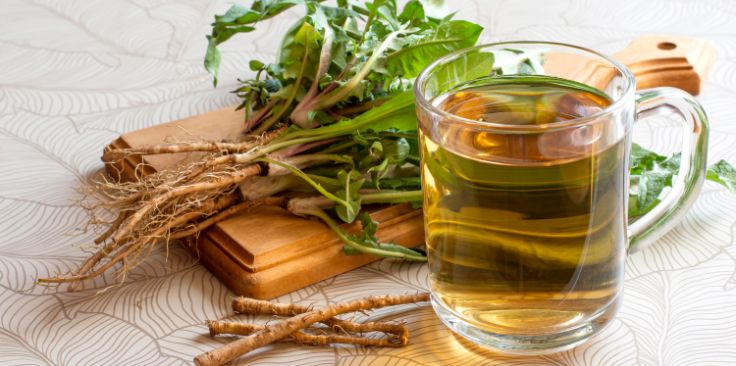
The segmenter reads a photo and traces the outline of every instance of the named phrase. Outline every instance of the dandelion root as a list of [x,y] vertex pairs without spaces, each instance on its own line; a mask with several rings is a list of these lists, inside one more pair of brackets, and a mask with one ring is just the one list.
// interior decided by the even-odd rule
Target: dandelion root
[[426,293],[411,295],[399,295],[373,296],[329,306],[319,310],[313,310],[288,318],[269,326],[250,335],[232,342],[212,351],[197,356],[194,360],[197,365],[204,366],[222,365],[252,350],[272,343],[317,322],[322,322],[342,313],[368,310],[382,307],[428,301],[430,295]]
[[148,155],[197,152],[239,153],[244,152],[260,145],[265,144],[282,134],[286,128],[280,128],[257,136],[251,136],[251,141],[239,142],[211,142],[213,141],[164,144],[132,148],[114,149],[107,149],[103,154],[103,160],[109,161],[132,155]]
[[[238,297],[233,299],[232,303],[232,307],[235,312],[243,314],[289,316],[305,313],[312,310],[310,307],[298,304],[287,304],[277,303],[245,297]],[[373,322],[361,323],[335,318],[331,318],[320,322],[336,330],[355,333],[380,332],[388,334],[393,334],[403,339],[408,338],[408,330],[403,325],[383,322]]]
[[[313,334],[299,330],[284,338],[278,341],[291,342],[312,345],[327,345],[335,343],[380,347],[400,347],[406,345],[405,340],[401,338],[370,338],[350,335],[328,334]],[[215,336],[224,334],[245,335],[250,335],[256,332],[265,330],[267,326],[237,322],[215,321],[207,321],[207,325],[211,336]]]

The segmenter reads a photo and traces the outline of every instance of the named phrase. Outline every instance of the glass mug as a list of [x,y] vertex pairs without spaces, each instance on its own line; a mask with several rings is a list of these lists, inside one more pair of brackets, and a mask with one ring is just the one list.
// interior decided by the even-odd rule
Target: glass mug
[[[512,42],[484,45],[452,53],[435,61],[421,73],[414,85],[420,137],[424,219],[433,307],[443,322],[455,332],[476,343],[508,353],[537,354],[556,352],[576,346],[609,324],[621,301],[626,252],[641,250],[672,228],[694,201],[704,180],[707,143],[707,120],[701,106],[690,95],[676,88],[657,88],[636,92],[634,75],[624,66],[607,56],[579,47],[557,43],[535,42]],[[640,116],[669,108],[681,114],[685,130],[680,170],[670,190],[652,210],[628,224],[629,161],[633,124]],[[546,103],[541,91],[548,90],[559,113],[534,124],[517,122],[529,117],[529,95],[542,95],[532,103]],[[557,86],[570,84],[565,80],[578,82],[560,94]],[[494,84],[492,98],[482,93]],[[538,85],[539,78],[551,80],[552,84]],[[503,76],[520,73],[548,76]],[[599,99],[588,91],[605,94]],[[536,111],[535,118],[546,116]]]

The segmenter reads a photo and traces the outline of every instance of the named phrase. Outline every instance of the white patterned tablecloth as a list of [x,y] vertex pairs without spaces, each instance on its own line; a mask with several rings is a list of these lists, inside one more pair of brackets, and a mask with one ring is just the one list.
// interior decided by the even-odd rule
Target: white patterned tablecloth
[[[33,286],[35,277],[73,270],[88,254],[93,233],[82,233],[88,216],[76,203],[81,195],[74,189],[102,168],[99,158],[102,147],[121,133],[233,104],[236,78],[245,76],[248,59],[272,60],[278,40],[299,13],[290,10],[288,18],[262,24],[257,31],[226,45],[220,88],[214,89],[201,64],[212,14],[224,12],[229,3],[198,0],[0,0],[0,365],[144,365],[191,364],[193,356],[222,343],[207,336],[203,320],[227,316],[231,292],[180,248],[160,252],[130,273],[123,284],[105,289],[116,282],[110,275],[72,294]],[[280,365],[736,365],[736,196],[708,182],[697,202],[680,226],[647,250],[631,257],[627,263],[623,309],[610,327],[586,345],[558,355],[535,358],[512,358],[496,355],[460,340],[440,324],[429,307],[408,306],[400,312],[377,311],[369,316],[374,319],[405,319],[411,331],[411,345],[401,349],[364,349],[348,347],[299,347],[279,345],[257,351],[239,360],[241,364]],[[574,43],[605,52],[616,51],[640,34],[655,33],[698,36],[713,41],[719,58],[700,98],[712,120],[710,161],[725,158],[736,162],[736,1],[633,0],[627,1],[560,0],[468,1],[450,1],[460,18],[471,19],[486,27],[485,40],[539,39]],[[426,265],[382,261],[284,296],[279,300],[319,305],[371,294],[414,292],[428,288]],[[639,139],[659,151],[671,150],[678,144],[673,131],[655,123],[639,132]]]

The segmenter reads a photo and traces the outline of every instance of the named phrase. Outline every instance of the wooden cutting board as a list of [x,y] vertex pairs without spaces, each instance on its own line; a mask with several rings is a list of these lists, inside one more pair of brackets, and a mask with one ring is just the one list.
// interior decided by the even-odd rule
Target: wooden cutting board
[[[202,232],[196,240],[189,240],[189,246],[195,256],[236,294],[264,299],[270,299],[372,262],[379,258],[369,255],[347,256],[342,253],[342,242],[322,222],[296,217],[279,207],[258,207],[223,221]],[[638,87],[672,86],[683,89],[695,95],[699,93],[702,82],[715,57],[714,48],[706,41],[681,37],[644,36],[635,40],[625,49],[615,54],[615,58],[628,66],[636,76]],[[126,148],[163,143],[211,140],[231,140],[237,138],[243,126],[243,113],[230,107],[124,134],[111,143],[109,147]],[[415,246],[424,243],[423,222],[420,210],[413,210],[407,205],[372,207],[372,217],[379,222],[378,239],[408,246]],[[132,156],[122,160],[105,162],[108,173],[115,179],[130,180],[195,159],[200,155],[193,153],[150,156]],[[564,71],[578,80],[587,80],[592,85],[608,82],[615,72],[601,64],[588,62],[584,63],[563,54],[547,54],[544,67]],[[357,230],[357,224],[346,225],[347,230]]]

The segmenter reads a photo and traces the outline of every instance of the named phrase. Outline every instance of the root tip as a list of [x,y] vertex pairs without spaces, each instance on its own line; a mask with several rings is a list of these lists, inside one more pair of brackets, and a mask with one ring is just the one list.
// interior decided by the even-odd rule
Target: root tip
[[206,320],[205,323],[208,328],[209,332],[209,334],[211,337],[215,337],[218,333],[216,327],[216,321],[212,320]]

